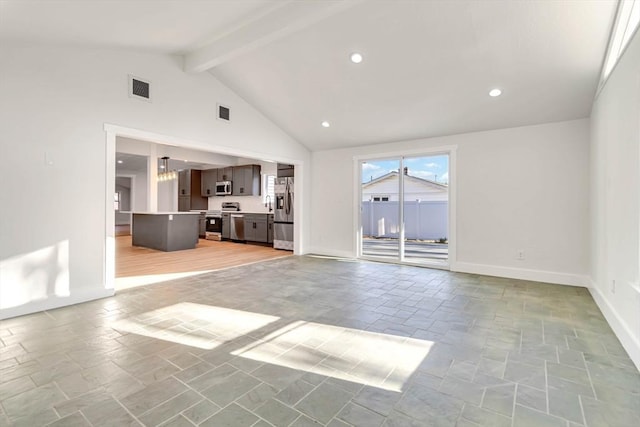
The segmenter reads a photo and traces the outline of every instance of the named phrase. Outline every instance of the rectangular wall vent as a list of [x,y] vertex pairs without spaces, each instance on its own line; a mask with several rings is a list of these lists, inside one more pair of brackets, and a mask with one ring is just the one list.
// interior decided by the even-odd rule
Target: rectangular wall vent
[[226,121],[230,121],[230,108],[226,106],[219,104],[217,106],[218,113],[217,114],[218,119],[220,119]]
[[151,101],[151,95],[150,88],[151,82],[145,79],[140,78],[129,74],[129,96],[133,98],[141,99],[147,101]]

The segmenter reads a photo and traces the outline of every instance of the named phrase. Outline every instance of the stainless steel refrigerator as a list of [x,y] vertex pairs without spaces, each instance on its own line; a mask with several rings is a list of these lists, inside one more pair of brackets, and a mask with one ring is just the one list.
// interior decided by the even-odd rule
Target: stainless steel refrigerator
[[274,229],[274,248],[288,250],[293,250],[294,222],[294,177],[280,177],[276,179],[274,192],[275,196]]

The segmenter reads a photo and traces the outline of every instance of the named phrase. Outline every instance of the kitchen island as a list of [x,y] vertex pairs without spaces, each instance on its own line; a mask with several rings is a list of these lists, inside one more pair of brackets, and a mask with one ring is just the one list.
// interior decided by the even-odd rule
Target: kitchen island
[[159,213],[133,213],[132,230],[132,245],[145,247],[163,251],[175,251],[195,248],[198,242],[199,232],[199,218],[200,216],[198,212],[161,212]]

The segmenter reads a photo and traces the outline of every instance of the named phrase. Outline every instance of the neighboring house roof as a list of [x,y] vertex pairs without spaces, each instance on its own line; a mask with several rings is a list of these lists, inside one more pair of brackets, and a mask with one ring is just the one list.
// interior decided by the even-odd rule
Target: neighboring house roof
[[[434,188],[441,190],[445,190],[449,187],[445,184],[438,183],[434,181],[410,175],[411,174],[405,174],[405,176]],[[398,173],[397,171],[392,171],[388,173],[363,184],[363,188],[369,187],[387,179],[397,177]]]

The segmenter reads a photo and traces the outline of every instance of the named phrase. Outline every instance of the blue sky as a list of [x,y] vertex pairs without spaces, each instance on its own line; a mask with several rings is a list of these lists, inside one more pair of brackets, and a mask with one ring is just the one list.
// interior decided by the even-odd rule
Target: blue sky
[[[435,156],[429,156],[405,158],[403,166],[408,167],[409,175],[436,181],[440,183],[448,183],[449,177],[449,160],[447,155],[439,155]],[[376,160],[363,163],[362,178],[362,182],[367,182],[385,174],[393,170],[398,170],[400,164],[399,160]]]

